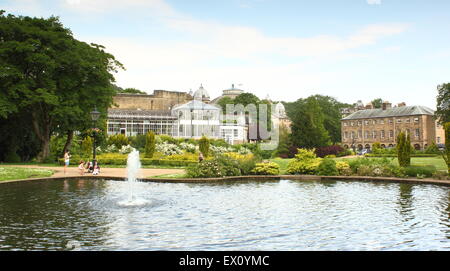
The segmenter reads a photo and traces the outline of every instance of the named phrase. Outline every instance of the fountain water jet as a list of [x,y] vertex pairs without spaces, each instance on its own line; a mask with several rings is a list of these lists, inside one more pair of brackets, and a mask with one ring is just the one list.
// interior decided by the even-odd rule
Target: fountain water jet
[[128,155],[127,162],[127,180],[129,191],[128,200],[123,201],[119,202],[119,205],[126,206],[138,206],[146,204],[149,201],[143,200],[145,199],[136,198],[134,191],[137,181],[138,174],[141,167],[141,164],[139,156],[139,151],[135,149]]

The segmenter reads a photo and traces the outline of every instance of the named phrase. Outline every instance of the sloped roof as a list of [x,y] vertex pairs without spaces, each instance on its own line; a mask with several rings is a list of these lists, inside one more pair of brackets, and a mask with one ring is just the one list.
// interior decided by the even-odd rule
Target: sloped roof
[[138,119],[176,119],[176,117],[171,115],[171,111],[165,110],[145,110],[125,109],[108,109],[108,118],[117,118]]
[[178,106],[176,106],[172,109],[175,110],[192,110],[190,109],[197,110],[220,110],[220,108],[197,100],[193,100]]
[[425,106],[404,106],[402,107],[395,107],[384,110],[382,109],[372,109],[362,110],[355,112],[348,116],[342,119],[343,120],[362,119],[373,118],[396,117],[404,116],[421,115],[434,115],[434,110],[431,109]]

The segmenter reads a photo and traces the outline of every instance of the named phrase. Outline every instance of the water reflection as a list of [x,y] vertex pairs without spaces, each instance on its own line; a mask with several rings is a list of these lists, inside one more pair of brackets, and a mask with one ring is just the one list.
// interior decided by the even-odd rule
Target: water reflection
[[67,180],[55,181],[3,184],[0,193],[0,249],[41,250],[47,249],[56,250],[64,249],[69,241],[78,242],[82,250],[289,250],[415,250],[450,249],[450,192],[448,187],[395,184],[377,184],[365,182],[276,181],[258,182],[243,181],[225,184],[186,184],[136,183],[136,197],[146,200],[148,204],[137,206],[121,206],[117,204],[128,197],[128,183],[116,181],[85,181]]

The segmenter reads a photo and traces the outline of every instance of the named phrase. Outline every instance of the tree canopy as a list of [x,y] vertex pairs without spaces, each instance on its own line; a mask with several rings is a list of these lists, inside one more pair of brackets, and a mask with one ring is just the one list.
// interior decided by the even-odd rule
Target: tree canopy
[[65,28],[56,16],[48,19],[9,15],[5,16],[4,11],[0,11],[0,106],[0,117],[8,119],[14,114],[26,112],[35,136],[39,139],[41,150],[38,158],[42,161],[48,157],[50,136],[55,132],[61,133],[84,129],[92,126],[89,114],[96,106],[105,118],[107,109],[112,104],[112,98],[115,92],[111,84],[114,80],[113,73],[124,67],[112,55],[105,52],[103,46],[95,44],[89,44],[76,40],[69,29]]
[[443,124],[449,122],[450,122],[450,83],[446,83],[438,86],[437,105],[437,109],[435,113],[436,118],[438,119],[439,123]]

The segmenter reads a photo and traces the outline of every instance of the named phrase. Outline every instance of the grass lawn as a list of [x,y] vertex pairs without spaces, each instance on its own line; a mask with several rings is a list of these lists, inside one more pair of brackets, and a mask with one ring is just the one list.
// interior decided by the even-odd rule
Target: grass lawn
[[275,159],[270,159],[271,162],[273,162],[277,163],[280,167],[280,175],[287,174],[286,172],[289,162],[293,159],[287,159],[277,158],[273,158]]
[[54,172],[50,170],[42,169],[23,168],[7,167],[1,167],[0,165],[0,181],[21,179],[34,178],[48,177],[52,176]]
[[177,173],[173,174],[166,174],[154,176],[146,177],[149,178],[155,178],[172,179],[183,178],[185,177],[185,173]]

